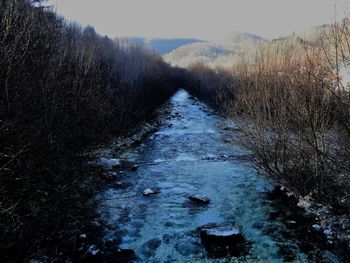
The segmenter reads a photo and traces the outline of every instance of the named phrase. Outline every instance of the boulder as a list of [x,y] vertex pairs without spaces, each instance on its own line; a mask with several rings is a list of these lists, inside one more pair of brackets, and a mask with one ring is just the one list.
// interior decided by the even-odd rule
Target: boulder
[[246,254],[246,243],[244,238],[241,232],[236,228],[232,226],[217,226],[214,224],[209,224],[200,228],[200,234],[202,241],[209,256],[213,258],[218,258],[230,256],[242,256]]
[[189,199],[194,202],[205,205],[208,205],[210,201],[209,198],[199,195],[195,194],[194,194],[190,196]]

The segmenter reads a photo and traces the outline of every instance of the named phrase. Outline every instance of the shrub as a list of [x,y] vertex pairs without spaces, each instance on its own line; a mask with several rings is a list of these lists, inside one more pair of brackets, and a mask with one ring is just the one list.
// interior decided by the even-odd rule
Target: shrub
[[78,25],[67,22],[45,7],[39,1],[19,0],[2,0],[0,6],[0,183],[0,254],[9,258],[25,257],[27,252],[39,246],[53,247],[46,239],[58,237],[64,225],[69,223],[65,210],[74,205],[76,195],[74,190],[82,175],[79,171],[76,155],[83,147],[120,134],[141,120],[149,118],[155,108],[168,98],[174,89],[171,80],[172,69],[164,62],[160,56],[140,46],[98,35],[92,27],[83,28]]

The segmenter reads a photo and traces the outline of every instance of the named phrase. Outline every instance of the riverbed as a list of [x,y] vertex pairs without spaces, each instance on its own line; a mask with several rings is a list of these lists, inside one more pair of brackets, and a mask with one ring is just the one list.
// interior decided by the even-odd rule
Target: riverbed
[[[321,240],[314,240],[318,234],[311,229],[312,219],[300,218],[301,214],[271,195],[274,185],[265,175],[252,167],[249,161],[254,157],[237,143],[238,130],[233,121],[221,117],[204,104],[192,97],[185,90],[179,90],[165,107],[162,124],[158,131],[147,137],[139,146],[128,149],[111,161],[125,164],[113,172],[118,174],[118,187],[112,185],[94,198],[98,203],[98,213],[105,223],[104,236],[105,241],[117,240],[120,248],[134,250],[137,257],[136,262],[282,262],[315,262],[319,260],[326,262],[341,262],[336,253]],[[248,253],[241,257],[210,258],[202,244],[197,228],[209,223],[233,226],[240,230],[247,242]],[[211,201],[208,205],[196,205],[188,199],[192,194],[203,195]],[[151,189],[157,193],[147,196],[143,194],[144,189]],[[103,161],[108,165],[108,158]]]

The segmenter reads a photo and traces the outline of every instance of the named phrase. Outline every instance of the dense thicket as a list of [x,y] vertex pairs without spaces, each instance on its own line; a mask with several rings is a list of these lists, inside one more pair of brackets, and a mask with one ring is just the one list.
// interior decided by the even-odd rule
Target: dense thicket
[[213,107],[220,111],[227,109],[232,103],[235,97],[235,90],[233,85],[235,82],[236,78],[231,71],[224,68],[217,68],[213,69],[206,65],[202,62],[196,62],[188,67],[188,71],[187,78],[188,82],[186,86],[189,91],[193,94]]
[[[295,36],[261,43],[251,52],[243,53],[240,61],[234,68],[223,73],[215,69],[195,66],[191,69],[199,84],[193,86],[195,91],[234,118],[241,131],[240,142],[257,156],[256,165],[264,169],[276,180],[302,196],[309,195],[325,203],[330,204],[339,211],[346,212],[350,206],[349,196],[350,184],[350,132],[350,110],[350,97],[349,86],[342,78],[348,78],[350,31],[349,21],[345,19],[343,23],[324,28],[322,34],[314,35],[312,39],[305,39]],[[228,96],[223,93],[223,86],[230,91]]]
[[0,255],[15,258],[20,256],[43,241],[43,237],[48,238],[45,242],[49,247],[49,236],[59,236],[59,228],[55,225],[64,223],[62,208],[65,200],[72,203],[71,188],[80,176],[78,171],[73,173],[69,168],[71,157],[82,147],[88,144],[97,142],[107,136],[120,134],[136,122],[148,117],[154,108],[164,101],[173,91],[171,80],[172,74],[171,68],[163,62],[161,57],[142,47],[100,36],[90,27],[83,28],[75,24],[68,23],[46,8],[40,5],[40,1],[16,0],[1,0],[0,6],[0,172]]

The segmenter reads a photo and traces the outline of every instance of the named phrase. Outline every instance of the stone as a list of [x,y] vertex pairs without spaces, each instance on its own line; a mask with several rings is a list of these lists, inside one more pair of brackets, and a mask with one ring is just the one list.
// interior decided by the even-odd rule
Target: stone
[[199,203],[199,204],[208,205],[210,201],[209,198],[202,196],[200,195],[194,194],[192,195],[188,198],[192,201]]
[[209,257],[216,258],[220,258],[230,256],[241,256],[246,254],[246,243],[242,233],[239,230],[232,226],[217,226],[214,224],[210,224],[204,226],[200,228],[200,234],[201,238]]
[[153,256],[156,252],[156,251],[161,244],[161,240],[157,238],[155,238],[148,241],[143,245],[142,252],[145,255],[149,257]]
[[327,229],[323,230],[323,233],[327,236],[328,236],[332,235],[332,230],[330,229]]
[[146,189],[142,192],[144,196],[148,197],[149,196],[154,195],[159,193],[159,190],[153,190],[149,188]]
[[120,164],[120,160],[116,158],[105,157],[101,157],[99,161],[101,164],[103,166],[107,168],[111,168],[117,166],[121,165]]
[[99,252],[100,254],[100,249],[97,248],[96,245],[92,245],[87,249],[86,254],[88,254],[94,256],[98,254]]
[[308,210],[312,205],[312,200],[310,196],[305,196],[307,197],[301,197],[298,202],[297,205],[298,207],[303,208],[306,210]]
[[133,165],[131,168],[132,171],[137,171],[139,167],[139,165]]
[[155,238],[150,240],[146,243],[146,245],[147,247],[152,250],[156,250],[161,244],[161,240],[157,238]]
[[292,220],[286,220],[286,225],[289,229],[293,229],[298,227],[298,225],[296,221]]
[[318,224],[313,224],[312,227],[314,230],[318,231],[322,230],[322,227]]
[[100,249],[95,245],[90,245],[85,252],[85,253],[82,254],[79,260],[79,262],[97,262],[101,260],[102,258],[102,254]]

